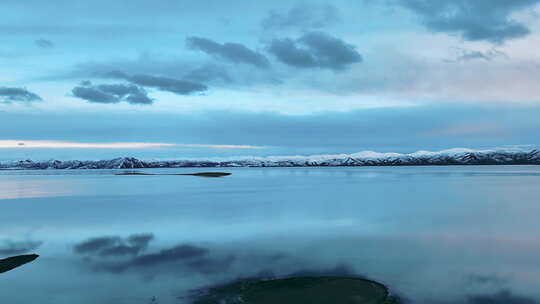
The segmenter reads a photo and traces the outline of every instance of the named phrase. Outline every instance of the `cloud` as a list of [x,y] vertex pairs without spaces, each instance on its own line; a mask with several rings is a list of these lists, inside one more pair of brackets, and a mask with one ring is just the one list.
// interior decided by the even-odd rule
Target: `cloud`
[[[54,23],[49,20],[44,22],[38,22],[48,19],[44,18],[35,23],[36,20],[32,20],[27,23],[5,23],[0,25],[0,33],[5,36],[29,36],[44,35],[56,37],[61,36],[69,37],[73,40],[84,39],[112,40],[113,39],[124,39],[128,37],[140,38],[141,33],[157,34],[166,33],[171,29],[156,27],[154,23],[143,26],[139,23],[135,25],[131,24],[107,24],[107,21],[102,24],[85,24],[82,22],[76,22],[67,18],[62,18],[61,23]],[[50,8],[41,8],[39,14],[43,14],[45,10]],[[65,11],[64,17],[68,17],[69,11]],[[29,18],[36,17],[32,14],[27,14]],[[80,8],[75,9],[80,13]],[[36,7],[41,3],[35,3]],[[96,14],[103,13],[101,12],[95,12]]]
[[114,142],[108,143],[90,142],[92,143],[84,142],[56,141],[38,140],[0,140],[0,149],[16,149],[14,148],[23,149],[136,149],[155,148],[175,146],[175,144],[163,143],[126,142]]
[[134,59],[123,59],[111,60],[104,62],[90,62],[78,64],[61,73],[43,78],[45,80],[62,81],[68,79],[74,79],[78,80],[82,78],[107,79],[122,77],[121,79],[137,74],[148,75],[166,75],[170,78],[187,81],[191,83],[195,83],[200,90],[189,93],[202,93],[208,90],[209,86],[229,87],[234,86],[251,86],[258,83],[269,83],[273,76],[270,69],[254,69],[249,65],[238,65],[232,66],[224,60],[201,61],[193,60],[188,61],[182,58],[168,58],[164,56],[145,55]]
[[109,84],[93,85],[88,81],[83,81],[80,85],[72,89],[73,96],[83,99],[89,102],[98,103],[118,103],[124,101],[133,104],[152,104],[153,100],[147,96],[147,92],[142,88],[136,85],[116,84]]
[[54,44],[49,40],[43,39],[39,39],[35,41],[35,43],[38,47],[43,48],[50,48],[54,47]]
[[456,54],[455,59],[444,60],[447,62],[464,62],[474,60],[480,60],[491,61],[497,58],[509,58],[507,54],[503,52],[493,48],[486,51],[478,51],[468,50],[460,48],[455,48]]
[[216,80],[220,81],[224,83],[229,83],[234,82],[232,78],[224,67],[216,64],[206,64],[199,67],[195,68],[184,76],[186,79],[190,79],[197,82],[206,82]]
[[250,64],[260,68],[267,68],[269,65],[269,60],[262,54],[251,50],[242,44],[236,43],[227,43],[221,44],[207,38],[195,37],[189,37],[186,41],[187,46],[192,49],[199,50],[208,54],[211,55],[222,58],[234,63],[239,63]]
[[[254,156],[350,153],[366,150],[407,153],[422,149],[435,151],[455,147],[488,148],[511,144],[532,144],[538,142],[538,119],[540,107],[512,105],[507,106],[495,105],[491,106],[445,104],[436,106],[399,107],[357,110],[346,112],[321,112],[313,114],[291,115],[267,112],[263,113],[228,111],[204,111],[197,113],[169,113],[143,112],[102,113],[100,123],[96,125],[93,113],[55,113],[51,114],[36,112],[14,113],[0,112],[0,121],[11,128],[0,128],[0,138],[13,138],[12,147],[23,139],[48,140],[64,140],[78,143],[82,137],[86,143],[104,143],[102,134],[106,134],[111,143],[193,143],[262,146],[267,149],[221,149],[209,150],[205,147],[186,149],[174,146],[161,149],[131,149],[129,156],[146,159],[151,157],[170,159],[182,155],[187,158]],[[88,159],[119,157],[118,152],[110,149],[69,151],[20,149],[0,149],[0,158],[7,159],[43,158]],[[191,132],[177,132],[179,123]],[[496,128],[482,127],[495,124]],[[127,125],[131,132],[124,132]],[[33,130],[40,130],[39,135]]]
[[109,143],[91,142],[52,141],[44,140],[0,140],[0,149],[139,149],[158,148],[169,147],[192,148],[203,148],[223,150],[232,149],[238,149],[259,150],[267,148],[262,146],[240,145],[208,144],[185,144],[163,143],[137,142],[113,142]]
[[476,0],[472,1],[468,0],[396,0],[399,4],[412,11],[418,15],[425,26],[432,31],[437,32],[459,34],[463,39],[471,41],[478,41],[483,40],[498,44],[504,43],[506,40],[519,38],[528,35],[530,31],[525,24],[519,22],[511,18],[512,13],[531,7],[540,2],[539,0]]
[[153,240],[154,236],[151,234],[134,234],[125,239],[115,236],[108,236],[93,238],[75,245],[74,248],[74,253],[82,255],[116,256],[136,255],[144,251],[148,246],[149,242]]
[[20,241],[4,240],[0,242],[0,255],[5,256],[18,255],[22,254],[27,253],[40,247],[43,242],[39,241]]
[[288,12],[269,11],[268,16],[260,23],[265,30],[288,29],[298,29],[302,30],[319,29],[338,22],[342,19],[337,8],[331,5],[313,5],[303,4],[294,7],[287,11]]
[[300,68],[326,68],[338,71],[343,70],[350,64],[362,62],[363,58],[356,50],[354,46],[347,43],[340,39],[321,32],[311,32],[305,34],[296,40],[288,39],[274,39],[269,45],[268,50],[280,61],[288,65]]
[[29,102],[40,101],[43,99],[36,94],[29,91],[25,88],[1,87],[0,88],[0,103],[9,104],[15,102]]
[[154,235],[152,234],[135,234],[128,237],[128,243],[134,246],[142,248],[146,248],[149,242],[154,239]]
[[492,294],[474,295],[468,296],[465,303],[470,304],[538,304],[539,302],[532,298],[520,296],[512,294],[512,292],[508,291],[500,291],[500,292]]
[[187,93],[191,94],[204,93],[210,87],[225,87],[229,89],[251,88],[255,85],[268,84],[280,84],[279,79],[290,74],[280,73],[274,69],[256,68],[248,64],[231,65],[228,61],[220,58],[197,58],[188,60],[182,57],[171,57],[145,54],[133,59],[126,58],[109,60],[101,62],[89,62],[78,64],[58,74],[40,78],[49,81],[56,81],[88,79],[108,79],[115,78],[130,81],[131,75],[163,75],[169,78],[185,81],[196,85],[194,90]]
[[124,73],[119,71],[114,71],[104,74],[104,76],[126,80],[134,84],[142,86],[147,87],[155,88],[162,91],[166,91],[181,95],[187,95],[198,92],[206,91],[208,88],[206,85],[199,83],[186,80],[182,80],[164,77],[155,76],[142,74],[130,75]]

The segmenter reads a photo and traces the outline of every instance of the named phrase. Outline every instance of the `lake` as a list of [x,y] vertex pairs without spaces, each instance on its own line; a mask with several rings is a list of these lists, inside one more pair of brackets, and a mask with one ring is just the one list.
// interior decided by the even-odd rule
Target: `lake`
[[[359,275],[386,284],[392,293],[411,303],[509,303],[535,304],[540,300],[540,166],[448,166],[444,167],[333,167],[311,168],[220,168],[233,175],[220,178],[185,176],[115,176],[120,170],[78,170],[0,171],[0,258],[25,252],[41,254],[36,261],[0,275],[1,303],[74,304],[119,303],[188,303],[190,291],[249,277],[280,277],[295,274],[336,274]],[[184,168],[136,170],[149,173],[189,173],[215,170]]]

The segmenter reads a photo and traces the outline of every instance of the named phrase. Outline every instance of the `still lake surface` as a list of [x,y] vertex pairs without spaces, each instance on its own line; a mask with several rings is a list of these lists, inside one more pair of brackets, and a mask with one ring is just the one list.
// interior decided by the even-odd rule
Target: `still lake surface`
[[[0,171],[0,258],[25,250],[42,255],[37,261],[0,275],[0,303],[81,304],[111,303],[188,303],[188,291],[227,282],[240,277],[285,276],[293,273],[358,274],[386,284],[392,292],[414,303],[504,303],[481,301],[488,299],[503,299],[505,303],[538,303],[540,297],[540,166],[449,166],[444,167],[232,168],[219,169],[233,174],[222,178],[205,178],[189,176],[114,176],[119,170],[78,170]],[[214,170],[184,168],[136,170],[151,173],[188,173]]]

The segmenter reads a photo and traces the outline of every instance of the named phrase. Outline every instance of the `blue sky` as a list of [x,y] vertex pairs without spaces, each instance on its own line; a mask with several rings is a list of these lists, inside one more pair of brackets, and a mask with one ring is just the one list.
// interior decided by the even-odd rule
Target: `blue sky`
[[0,159],[86,158],[91,159],[130,155],[149,158],[214,157],[335,153],[350,153],[365,150],[388,152],[412,152],[418,150],[439,150],[456,147],[483,148],[538,144],[540,105],[540,51],[540,0],[379,0],[297,1],[73,1],[5,0],[0,3],[0,67]]

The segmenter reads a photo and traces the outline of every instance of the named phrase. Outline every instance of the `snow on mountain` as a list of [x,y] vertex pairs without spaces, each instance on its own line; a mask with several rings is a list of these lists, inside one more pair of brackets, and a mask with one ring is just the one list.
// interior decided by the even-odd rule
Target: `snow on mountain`
[[427,151],[418,151],[410,154],[390,153],[382,153],[370,151],[365,151],[352,154],[319,155],[303,156],[284,156],[258,157],[221,160],[141,160],[130,157],[115,158],[110,160],[88,161],[71,160],[67,161],[54,160],[42,161],[26,160],[22,161],[0,162],[0,169],[121,169],[154,168],[205,167],[298,167],[321,166],[401,166],[424,165],[540,165],[540,150],[520,151],[475,150],[459,148],[435,152]]

